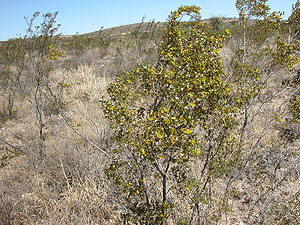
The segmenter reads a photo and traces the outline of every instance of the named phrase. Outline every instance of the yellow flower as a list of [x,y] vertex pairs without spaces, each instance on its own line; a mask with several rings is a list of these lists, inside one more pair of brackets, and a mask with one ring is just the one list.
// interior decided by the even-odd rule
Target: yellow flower
[[140,155],[144,155],[142,156],[146,155],[146,152],[144,148],[142,149],[141,149],[140,153],[142,154]]
[[193,102],[192,102],[188,104],[192,107],[195,107],[197,105]]
[[206,122],[204,126],[205,129],[209,128],[208,127],[208,123]]
[[151,73],[155,73],[155,71],[152,67],[150,71]]
[[156,135],[158,138],[162,138],[162,136],[160,132],[157,132]]
[[131,185],[131,182],[128,181],[126,184],[126,186],[128,189]]
[[200,153],[199,149],[196,148],[194,151],[195,154],[199,154]]
[[175,138],[173,136],[169,139],[171,139],[171,143],[174,144],[175,144]]
[[170,124],[170,121],[166,118],[164,118],[164,123],[168,125]]
[[118,181],[120,183],[122,183],[122,178],[119,178]]
[[184,133],[189,134],[193,133],[191,132],[193,131],[189,129],[185,129],[184,132]]

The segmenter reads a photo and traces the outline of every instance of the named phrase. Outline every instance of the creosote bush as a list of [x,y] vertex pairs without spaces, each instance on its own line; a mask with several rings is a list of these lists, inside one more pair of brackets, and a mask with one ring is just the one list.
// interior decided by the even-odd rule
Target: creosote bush
[[[222,128],[224,145],[229,139],[229,132],[235,123],[232,115],[237,111],[237,107],[230,107],[228,102],[230,86],[224,79],[223,66],[219,54],[223,40],[231,36],[229,30],[219,33],[209,33],[209,27],[198,20],[200,8],[195,6],[188,7],[184,6],[173,12],[170,16],[163,39],[159,46],[158,62],[156,67],[139,65],[133,72],[126,72],[116,78],[116,82],[108,87],[109,99],[102,102],[107,118],[111,119],[118,146],[113,151],[113,160],[106,170],[107,177],[114,180],[117,189],[123,193],[127,210],[123,219],[149,224],[160,223],[167,220],[174,208],[179,207],[170,193],[182,199],[187,191],[196,191],[200,186],[200,182],[188,175],[189,163],[203,156],[203,144],[195,129],[201,127],[209,133],[211,128],[207,125],[212,121]],[[178,21],[185,13],[194,20],[188,23]],[[218,161],[219,166],[226,167],[225,162]],[[199,197],[193,196],[195,201]]]
[[[105,169],[106,176],[111,180],[123,209],[123,220],[141,224],[164,224],[171,220],[179,224],[200,224],[227,221],[235,201],[233,196],[240,196],[236,192],[235,185],[244,185],[248,187],[246,194],[252,195],[253,203],[248,202],[248,208],[241,210],[247,213],[244,217],[243,222],[254,224],[279,220],[272,211],[277,202],[273,201],[280,193],[281,186],[289,180],[289,174],[296,168],[292,166],[293,156],[298,150],[293,146],[289,146],[285,140],[271,135],[271,131],[288,116],[288,109],[292,109],[292,114],[296,115],[298,100],[294,97],[290,100],[287,94],[280,106],[270,113],[266,106],[271,101],[275,101],[280,93],[292,93],[292,89],[276,90],[268,99],[260,100],[265,94],[270,80],[276,72],[282,70],[292,73],[299,60],[295,55],[299,50],[299,43],[295,41],[296,32],[291,29],[288,40],[281,37],[281,12],[271,12],[266,0],[237,0],[236,5],[239,14],[240,34],[238,50],[233,50],[230,66],[225,74],[220,52],[231,34],[229,28],[222,31],[216,31],[200,21],[199,6],[184,6],[171,13],[158,49],[158,60],[155,66],[139,65],[132,71],[125,72],[117,76],[115,82],[109,85],[108,90],[109,97],[102,100],[102,106],[115,134],[115,147],[111,151],[111,162]],[[248,183],[248,179],[266,191],[258,192],[256,187]],[[187,14],[192,19],[188,22],[179,21]],[[257,124],[258,115],[266,121],[262,124]],[[292,17],[296,17],[298,7],[296,3]],[[277,144],[271,142],[277,138]],[[265,215],[274,215],[267,219]]]

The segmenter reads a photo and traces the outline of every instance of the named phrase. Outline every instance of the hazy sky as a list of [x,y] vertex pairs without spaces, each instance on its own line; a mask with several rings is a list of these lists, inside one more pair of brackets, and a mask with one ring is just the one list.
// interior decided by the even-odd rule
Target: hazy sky
[[[24,16],[31,17],[34,12],[39,11],[43,13],[59,11],[57,19],[57,23],[61,24],[59,32],[68,35],[77,33],[85,33],[99,30],[102,26],[106,28],[140,22],[145,15],[146,17],[145,21],[153,20],[165,22],[170,11],[175,10],[182,5],[199,5],[201,9],[202,18],[208,18],[215,16],[237,17],[237,13],[235,7],[235,0],[144,0],[68,0],[0,0],[0,41],[23,35],[26,29],[26,24],[24,20]],[[291,9],[291,5],[295,4],[296,0],[269,0],[269,4],[273,10],[285,11],[285,18],[290,15]]]

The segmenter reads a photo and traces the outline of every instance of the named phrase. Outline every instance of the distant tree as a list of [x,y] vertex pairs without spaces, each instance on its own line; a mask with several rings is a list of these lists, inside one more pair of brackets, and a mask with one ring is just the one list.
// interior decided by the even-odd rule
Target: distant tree
[[[13,111],[13,103],[18,96],[30,103],[36,115],[36,124],[38,127],[38,134],[39,146],[36,150],[40,156],[43,154],[44,142],[45,116],[58,111],[61,107],[60,103],[54,94],[50,86],[51,80],[50,74],[53,68],[51,63],[64,55],[55,47],[58,40],[57,32],[60,25],[56,24],[56,18],[59,12],[44,14],[41,24],[35,24],[36,19],[40,16],[40,12],[35,12],[31,19],[25,18],[28,27],[24,37],[16,39],[12,39],[4,43],[0,47],[0,62],[4,68],[1,73],[3,77],[0,84],[5,86],[8,97],[7,115],[11,118]],[[25,153],[19,148],[13,147],[14,145],[7,143],[10,148],[19,153]],[[9,149],[6,154],[11,155],[13,152]],[[1,138],[1,141],[5,143],[5,140]]]

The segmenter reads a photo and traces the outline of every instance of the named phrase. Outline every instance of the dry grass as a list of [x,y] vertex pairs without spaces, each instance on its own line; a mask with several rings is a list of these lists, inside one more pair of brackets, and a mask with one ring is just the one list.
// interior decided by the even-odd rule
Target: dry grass
[[[113,38],[113,44],[105,48],[99,48],[85,51],[78,55],[70,54],[57,63],[57,67],[51,74],[53,91],[65,105],[63,110],[65,118],[58,113],[49,112],[44,123],[45,136],[43,157],[41,158],[37,151],[39,145],[38,138],[38,130],[34,108],[20,96],[16,100],[14,109],[16,113],[14,118],[3,122],[0,132],[0,136],[10,143],[23,149],[28,155],[12,159],[9,165],[0,169],[0,224],[121,224],[120,215],[122,206],[117,203],[118,197],[106,179],[103,170],[107,159],[105,155],[88,143],[87,139],[102,149],[109,149],[112,144],[110,127],[101,110],[99,101],[106,93],[107,85],[114,80],[114,74],[134,68],[137,63],[155,64],[157,53],[157,40],[150,37],[142,41],[129,35],[121,35]],[[233,191],[229,203],[231,210],[227,216],[223,215],[221,224],[251,224],[264,205],[259,199],[271,183],[270,176],[263,176],[253,179],[255,170],[259,163],[255,161],[233,186]],[[284,96],[280,95],[271,101],[265,102],[261,108],[258,102],[250,112],[250,116],[256,115],[248,128],[246,135],[249,147],[256,142],[266,125],[262,122],[271,114],[284,112],[284,108],[279,107]],[[300,183],[299,176],[299,162],[294,157],[294,164],[286,165],[280,172],[280,177],[284,176],[285,169],[293,168],[293,174],[278,190],[274,196],[275,202],[275,209],[269,210],[270,218],[266,222],[272,221],[273,217],[283,212],[286,202],[290,202],[299,190]],[[272,145],[278,138],[279,132],[274,129],[281,124],[277,121],[267,124],[267,134],[253,155],[259,158],[269,166],[265,171],[271,173],[274,169],[276,159],[272,160],[273,155],[280,157],[286,149],[278,149],[283,152],[274,152]],[[223,197],[226,186],[226,179],[220,179],[211,186],[216,202]],[[278,83],[282,82],[283,73],[277,73],[269,82],[264,94],[267,96],[279,90]],[[226,69],[230,66],[232,52],[237,47],[234,39],[229,44],[232,48],[226,48],[221,52]],[[191,213],[188,196],[183,202],[178,201],[182,206],[182,216],[188,217]],[[197,176],[202,165],[202,161],[195,163],[191,171]],[[215,208],[209,206],[201,209],[204,216],[214,213]],[[0,102],[7,103],[7,95],[3,94],[0,98]],[[1,143],[0,149],[3,153],[7,146]],[[68,84],[62,88],[58,83]],[[294,211],[299,209],[295,206]],[[297,146],[298,142],[293,145]]]
[[[2,219],[1,224],[87,224],[91,224],[101,224],[106,223],[115,216],[110,212],[111,206],[108,206],[106,193],[109,188],[103,180],[103,166],[106,159],[102,154],[94,149],[82,138],[74,134],[59,115],[48,116],[45,125],[45,156],[41,160],[35,151],[37,147],[38,131],[35,121],[35,113],[29,104],[23,101],[16,104],[17,115],[15,119],[7,121],[1,131],[1,135],[8,142],[24,148],[30,157],[23,156],[10,162],[11,166],[1,169],[1,203],[2,207],[0,212]],[[64,88],[59,94],[61,99],[67,103],[65,111],[66,116],[73,119],[68,122],[75,125],[77,130],[101,147],[109,146],[110,131],[107,123],[104,118],[99,106],[100,97],[104,95],[109,78],[95,75],[93,66],[82,65],[78,69],[69,71],[63,70],[53,71],[54,83],[62,82],[70,84],[70,88]]]
[[[115,36],[113,45],[105,48],[100,48],[83,51],[79,55],[69,54],[54,64],[55,70],[51,72],[51,86],[54,93],[64,105],[64,118],[58,113],[49,109],[44,122],[44,128],[45,136],[43,157],[41,159],[37,151],[39,147],[38,129],[34,107],[21,97],[16,98],[14,109],[16,113],[15,118],[2,122],[1,137],[11,144],[22,148],[29,156],[21,156],[10,160],[9,165],[0,169],[0,224],[115,224],[120,222],[120,206],[114,203],[111,188],[105,179],[103,171],[107,157],[88,143],[86,138],[102,149],[108,149],[111,144],[111,130],[100,108],[100,98],[106,95],[106,89],[108,84],[113,81],[115,74],[134,67],[138,63],[153,63],[155,59],[156,43],[149,39],[140,44],[133,37]],[[0,98],[1,103],[8,103],[4,93]],[[2,155],[7,146],[1,142],[0,147]],[[60,84],[67,84],[63,89]],[[74,133],[75,129],[78,134]]]

